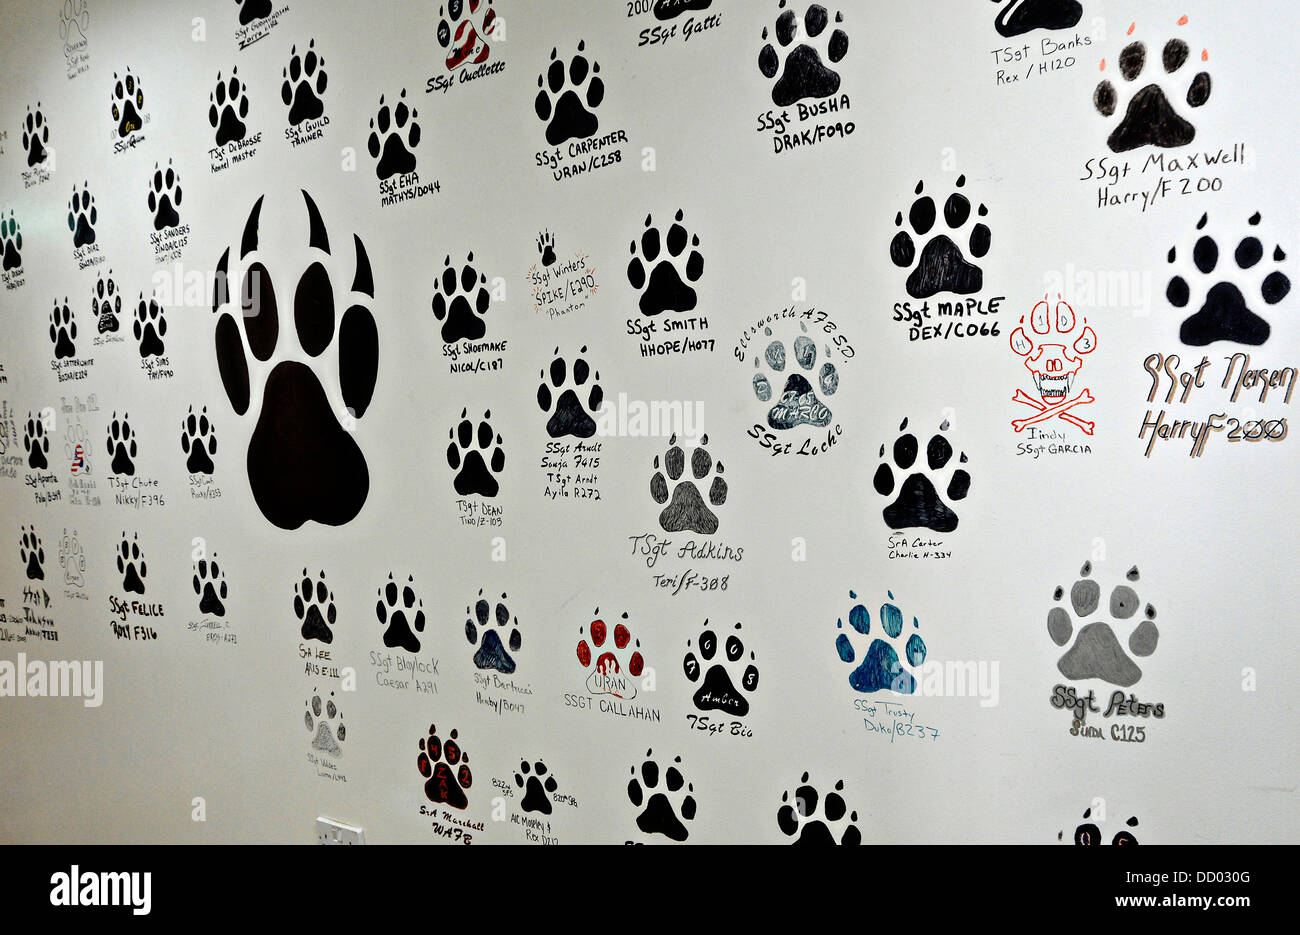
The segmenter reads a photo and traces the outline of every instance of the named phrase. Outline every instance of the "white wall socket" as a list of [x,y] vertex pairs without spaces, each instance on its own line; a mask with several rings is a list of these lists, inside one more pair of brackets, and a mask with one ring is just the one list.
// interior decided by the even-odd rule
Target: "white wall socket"
[[359,826],[350,825],[337,820],[321,817],[317,817],[316,822],[316,829],[318,844],[325,845],[361,845],[365,843],[364,830]]

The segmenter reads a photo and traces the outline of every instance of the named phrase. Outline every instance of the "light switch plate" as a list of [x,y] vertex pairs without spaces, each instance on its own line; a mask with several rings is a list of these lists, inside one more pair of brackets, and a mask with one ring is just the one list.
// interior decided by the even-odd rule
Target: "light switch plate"
[[365,843],[364,830],[359,826],[353,826],[337,820],[318,816],[316,820],[316,829],[318,844],[325,845],[361,845]]

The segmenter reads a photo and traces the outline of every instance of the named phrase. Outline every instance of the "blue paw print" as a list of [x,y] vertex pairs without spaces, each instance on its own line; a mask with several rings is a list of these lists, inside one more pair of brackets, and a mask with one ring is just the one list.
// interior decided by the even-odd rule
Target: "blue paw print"
[[[872,641],[862,661],[849,675],[849,683],[854,690],[864,693],[873,693],[886,688],[900,694],[913,694],[916,688],[914,675],[902,668],[897,651],[891,642],[901,639],[904,627],[903,614],[893,603],[883,603],[879,612],[880,624],[883,634]],[[904,651],[909,666],[916,668],[923,664],[926,658],[926,646],[919,633],[914,632],[906,640]],[[849,611],[848,621],[852,629],[863,635],[869,635],[871,623],[869,612],[863,604],[858,603]],[[848,633],[840,633],[836,639],[836,649],[843,663],[853,663],[858,659]],[[844,627],[843,619],[838,619],[837,630]],[[918,628],[918,621],[913,617],[913,629]],[[850,598],[856,600],[856,593],[849,591]],[[892,593],[887,591],[890,601],[894,600]]]

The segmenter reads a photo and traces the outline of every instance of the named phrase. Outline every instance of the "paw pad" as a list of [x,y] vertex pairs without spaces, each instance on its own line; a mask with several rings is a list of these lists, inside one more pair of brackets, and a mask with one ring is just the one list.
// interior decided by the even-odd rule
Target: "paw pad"
[[639,770],[635,765],[631,768],[632,777],[628,785],[628,796],[633,806],[640,810],[636,820],[638,828],[647,835],[661,834],[675,841],[685,841],[689,834],[685,823],[693,820],[696,814],[696,804],[693,794],[693,787],[681,774],[681,757],[675,757],[665,770],[653,758],[652,750],[648,750]]
[[[909,695],[915,693],[916,681],[911,669],[916,669],[925,662],[927,651],[925,643],[917,631],[920,625],[914,616],[911,631],[904,642],[905,627],[903,613],[894,603],[892,592],[887,592],[889,601],[881,605],[879,612],[879,630],[859,663],[849,676],[849,684],[857,692],[872,693],[887,689],[899,694]],[[843,618],[837,620],[836,651],[843,663],[852,664],[859,661],[852,640],[844,630]],[[856,603],[848,613],[848,624],[853,631],[864,636],[871,636],[870,613],[862,603]],[[901,646],[908,668],[903,667],[896,646]],[[856,593],[849,591],[850,599],[856,600]]]
[[545,73],[538,78],[539,90],[535,100],[535,111],[539,119],[546,123],[546,138],[549,145],[558,145],[572,139],[586,139],[595,134],[598,128],[598,119],[594,112],[604,98],[604,87],[598,63],[589,62],[585,54],[585,42],[579,41],[575,55],[569,61],[567,67],[562,59],[557,58],[558,50],[554,47],[550,54],[550,63]]
[[758,66],[762,75],[769,80],[776,79],[771,90],[772,103],[784,108],[807,98],[821,99],[835,94],[840,88],[840,76],[831,66],[841,61],[847,54],[849,43],[848,36],[842,28],[843,14],[837,11],[832,20],[826,8],[814,2],[808,6],[801,21],[793,9],[787,9],[787,0],[780,0],[779,13],[770,34],[766,26],[762,32],[763,45],[758,58]]
[[[954,451],[944,434],[950,427],[946,420],[927,444],[926,455],[927,470],[918,470],[909,474],[898,489],[898,495],[883,511],[884,520],[891,529],[928,528],[937,532],[951,532],[957,528],[959,517],[939,495],[930,476],[944,470],[952,460]],[[911,470],[918,456],[918,440],[907,430],[908,420],[904,419],[899,427],[900,435],[893,443],[891,457],[887,460],[885,445],[881,445],[879,455],[882,460],[873,479],[873,486],[879,495],[889,497],[896,489],[896,469],[899,473]],[[946,490],[947,501],[954,502],[964,499],[968,495],[971,479],[963,466],[953,471]],[[957,462],[962,465],[967,464],[967,456],[962,451]]]
[[[515,672],[516,664],[510,653],[519,651],[522,644],[517,618],[512,616],[505,602],[506,594],[502,594],[494,609],[488,600],[484,599],[480,589],[479,598],[473,606],[466,609],[465,637],[470,644],[477,647],[473,660],[476,667],[481,670],[494,670],[507,674]],[[509,629],[509,633],[504,643],[501,636]]]
[[[1129,621],[1137,615],[1141,602],[1131,584],[1139,581],[1139,569],[1135,566],[1125,575],[1128,583],[1117,585],[1111,592],[1107,609],[1114,622],[1098,621],[1078,627],[1082,620],[1099,611],[1101,588],[1092,577],[1092,562],[1085,562],[1080,571],[1080,577],[1069,591],[1069,610],[1062,602],[1066,595],[1064,588],[1057,586],[1054,595],[1055,605],[1048,613],[1047,630],[1054,643],[1063,648],[1073,636],[1074,642],[1058,662],[1058,668],[1065,677],[1075,681],[1096,678],[1123,688],[1136,684],[1142,676],[1141,670],[1121,646],[1115,631],[1122,626],[1118,621]],[[1130,655],[1142,658],[1152,655],[1158,646],[1159,632],[1155,624],[1156,610],[1148,603],[1143,612],[1143,619],[1130,632],[1127,644]]]
[[[718,635],[705,621],[706,628],[699,636],[695,647],[688,641],[688,650],[683,660],[683,668],[688,681],[699,686],[692,699],[696,708],[701,711],[718,710],[735,717],[743,717],[749,713],[749,695],[756,691],[760,678],[753,651],[749,652],[747,664],[745,646],[739,633],[741,624],[734,625],[736,632],[727,636],[724,648],[725,659],[714,661],[719,648]],[[742,673],[737,671],[741,665],[746,665]]]
[[[722,476],[724,468],[720,461],[715,464],[707,449],[708,435],[702,436],[699,446],[693,450],[690,461],[691,478],[682,480],[687,467],[685,453],[678,445],[674,434],[669,441],[670,447],[663,457],[662,470],[660,458],[656,457],[654,463],[655,472],[650,481],[651,495],[655,502],[665,506],[658,519],[665,532],[692,531],[702,535],[710,535],[716,532],[719,524],[716,516],[710,508],[724,505],[729,488]],[[699,487],[712,475],[713,479],[708,489],[707,506]]]
[[417,760],[417,766],[421,775],[427,779],[424,785],[425,794],[431,802],[448,805],[458,809],[465,809],[468,805],[468,799],[464,791],[472,786],[472,774],[468,765],[469,759],[459,745],[457,729],[452,729],[445,743],[437,734],[436,726],[431,723],[427,738],[421,738],[419,742],[420,753]]

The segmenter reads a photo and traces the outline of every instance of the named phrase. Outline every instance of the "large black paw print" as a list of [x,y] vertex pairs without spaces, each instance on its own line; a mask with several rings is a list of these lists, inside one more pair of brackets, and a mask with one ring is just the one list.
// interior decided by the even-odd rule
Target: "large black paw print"
[[406,91],[403,87],[398,103],[390,110],[381,94],[378,112],[370,123],[371,131],[368,138],[368,149],[372,157],[377,159],[376,174],[380,180],[408,174],[416,170],[416,159],[412,151],[418,145],[420,138],[420,126],[415,120],[419,112],[408,108],[405,98]]
[[453,483],[454,488],[460,496],[479,495],[490,498],[498,495],[499,485],[496,476],[504,469],[505,457],[500,434],[495,433],[489,421],[491,413],[486,411],[476,430],[472,422],[467,416],[467,410],[462,410],[461,422],[449,432],[450,441],[447,451],[448,464],[456,473]]
[[107,451],[112,458],[111,469],[114,474],[132,476],[135,472],[134,459],[137,455],[137,445],[128,418],[126,411],[120,421],[114,411],[107,433]]
[[[662,242],[667,251],[661,258],[661,239],[659,229],[653,226],[651,216],[647,215],[640,243],[633,239],[627,274],[630,285],[640,293],[638,304],[642,315],[653,316],[666,311],[686,312],[696,308],[697,296],[692,284],[702,277],[705,261],[699,250],[699,237],[690,235],[682,224],[683,212],[679,209]],[[682,256],[689,244],[691,251],[682,262]],[[647,266],[651,267],[647,276]]]
[[380,589],[375,611],[380,624],[385,626],[383,637],[384,645],[390,648],[400,648],[413,653],[419,652],[421,644],[417,634],[424,631],[426,621],[421,602],[414,589],[413,577],[409,576],[406,584],[400,587],[390,572],[387,581]]
[[123,577],[123,587],[126,592],[145,594],[144,579],[148,573],[143,553],[138,544],[137,535],[133,533],[131,538],[128,542],[126,531],[123,531],[121,541],[117,551],[116,564],[119,572]]
[[[695,647],[688,641],[688,651],[683,659],[683,668],[688,681],[699,686],[691,700],[699,711],[718,710],[735,717],[743,717],[750,712],[749,697],[758,688],[759,674],[753,651],[749,653],[749,661],[744,670],[733,679],[732,667],[738,668],[745,663],[745,646],[738,632],[728,635],[725,644],[725,664],[722,660],[714,661],[718,648],[718,634],[708,626],[706,620],[706,628],[700,635]],[[739,631],[741,626],[738,622],[734,629]]]
[[[558,346],[548,372],[542,371],[537,397],[539,407],[550,415],[545,429],[552,438],[571,436],[584,439],[594,436],[597,426],[591,414],[599,410],[603,401],[603,391],[598,383],[599,373],[593,374],[586,360],[581,357],[575,358],[571,368],[559,354]],[[589,378],[593,379],[585,405],[578,395],[585,387]],[[587,349],[584,345],[579,352],[585,354]]]
[[181,447],[186,456],[186,468],[189,473],[211,475],[215,471],[212,457],[218,448],[213,425],[210,421],[205,406],[197,416],[191,406],[181,426]]
[[[1122,121],[1111,133],[1107,142],[1113,152],[1126,152],[1148,145],[1164,148],[1180,147],[1192,143],[1196,133],[1195,127],[1177,113],[1159,85],[1153,82],[1144,86],[1131,97]],[[1118,66],[1121,78],[1126,82],[1135,82],[1147,65],[1147,48],[1143,42],[1135,41],[1125,47],[1119,55]],[[1163,48],[1161,62],[1165,73],[1172,75],[1181,70],[1191,56],[1189,46],[1180,39],[1170,39]],[[1111,80],[1103,79],[1094,91],[1094,106],[1103,117],[1114,117],[1118,104],[1118,92]],[[1188,107],[1195,108],[1203,106],[1211,96],[1211,78],[1207,72],[1201,71],[1192,78],[1185,97]],[[1202,60],[1209,56],[1203,50]]]
[[139,346],[140,358],[161,357],[166,352],[162,338],[166,335],[167,327],[162,307],[153,296],[146,302],[141,292],[133,323],[132,329]]
[[485,316],[490,306],[491,296],[486,284],[486,276],[473,267],[474,256],[471,251],[458,274],[448,254],[444,262],[444,268],[435,284],[435,292],[432,301],[432,310],[436,320],[440,322],[442,342],[450,344],[463,339],[478,340],[486,334]]
[[180,218],[177,210],[182,200],[182,190],[179,183],[179,176],[169,162],[165,170],[156,163],[154,172],[149,181],[147,199],[150,212],[154,215],[154,227],[156,231],[179,226]]
[[305,54],[300,57],[296,51],[296,45],[291,48],[291,55],[288,65],[283,69],[282,100],[290,108],[288,118],[290,124],[296,126],[306,121],[320,118],[325,111],[321,98],[327,86],[327,75],[323,67],[325,63],[314,50],[314,39],[312,39]]
[[663,783],[661,787],[661,766],[652,758],[652,750],[647,750],[646,759],[641,766],[639,776],[636,767],[632,767],[632,778],[627,786],[629,799],[640,811],[635,822],[644,834],[661,834],[675,841],[685,841],[690,835],[684,822],[693,820],[696,813],[696,804],[693,794],[693,786],[685,780],[680,770],[681,758],[677,757],[662,772]]
[[[342,426],[338,412],[345,408],[348,421],[361,417],[369,406],[378,375],[379,347],[376,325],[368,305],[374,301],[374,285],[368,256],[360,237],[353,237],[354,264],[350,290],[355,299],[336,323],[336,292],[344,281],[332,257],[326,229],[314,199],[302,191],[308,223],[308,251],[313,259],[297,280],[293,295],[293,332],[307,361],[286,358],[257,372],[265,375],[258,400],[253,397],[248,356],[265,365],[289,342],[281,340],[281,312],[268,263],[276,259],[261,252],[259,236],[264,198],[259,198],[249,215],[239,249],[239,260],[245,264],[245,280],[233,303],[229,284],[230,248],[218,260],[215,309],[221,311],[215,334],[216,359],[224,388],[235,413],[242,416],[255,407],[257,422],[248,444],[247,469],[253,495],[264,516],[281,529],[297,529],[309,520],[332,526],[344,525],[357,515],[367,499],[370,478],[366,460],[352,434]],[[336,368],[342,406],[333,406],[317,372]],[[328,364],[320,358],[330,348],[336,352]],[[284,224],[286,212],[276,212],[275,222]]]
[[[980,267],[968,261],[959,246],[947,233],[937,234],[926,242],[917,261],[916,238],[923,238],[934,228],[937,218],[935,202],[924,192],[924,182],[918,182],[915,189],[916,199],[909,209],[907,223],[912,233],[903,229],[904,219],[901,211],[896,215],[895,224],[899,229],[890,245],[890,257],[896,266],[912,269],[905,286],[913,298],[928,298],[940,292],[950,292],[963,295],[979,292],[983,286],[983,274]],[[960,191],[953,191],[944,204],[943,218],[947,228],[956,236],[972,216],[971,203]],[[971,229],[966,241],[971,256],[978,259],[988,254],[991,243],[991,232],[983,220],[987,214],[987,207],[981,203],[975,213],[980,219]],[[961,189],[966,184],[966,177],[960,174],[955,187]]]
[[97,328],[100,334],[115,332],[119,329],[119,317],[121,310],[121,297],[118,292],[110,269],[105,277],[98,277],[92,302],[92,313],[97,317]]
[[318,579],[314,584],[305,567],[301,578],[295,583],[293,605],[295,614],[301,623],[300,634],[304,640],[315,640],[328,645],[333,642],[333,632],[331,628],[337,621],[337,609],[332,592],[326,584],[324,570],[320,571]]
[[68,225],[73,234],[74,249],[94,243],[96,236],[94,226],[98,220],[97,208],[87,182],[85,180],[80,191],[73,185],[73,196],[69,203]]
[[8,217],[0,217],[0,250],[3,254],[3,269],[7,271],[22,266],[21,250],[22,244],[22,236],[12,208]]
[[49,336],[54,348],[55,359],[65,359],[74,357],[76,352],[75,341],[77,334],[77,329],[74,316],[65,297],[61,306],[56,298],[50,318]]
[[246,121],[249,111],[249,101],[246,88],[238,77],[236,66],[228,80],[223,80],[219,71],[215,88],[210,95],[209,122],[215,131],[215,139],[217,147],[224,147],[227,143],[241,141],[245,138],[247,131]]
[[[1221,340],[1247,345],[1261,345],[1267,340],[1271,332],[1270,324],[1250,309],[1240,288],[1231,282],[1222,279],[1208,288],[1201,308],[1185,320],[1180,327],[1180,339],[1189,346],[1204,346]],[[1216,241],[1206,233],[1201,235],[1193,248],[1192,259],[1197,271],[1208,278],[1219,267],[1220,251]],[[1237,269],[1243,277],[1263,259],[1265,251],[1262,241],[1248,233],[1237,245],[1233,257]],[[1290,279],[1278,269],[1273,269],[1263,279],[1258,288],[1261,299],[1268,305],[1276,305],[1288,295],[1291,289]],[[1172,306],[1185,309],[1191,301],[1191,287],[1184,275],[1174,275],[1168,283],[1166,295]],[[1280,246],[1275,246],[1272,256],[1274,264],[1283,262],[1287,256]],[[1170,265],[1177,262],[1177,248],[1171,248],[1167,258]],[[1250,226],[1258,226],[1262,215],[1256,213],[1247,220]],[[1204,231],[1208,222],[1208,215],[1202,215],[1196,229]]]
[[128,68],[123,78],[114,73],[114,87],[111,93],[111,111],[119,138],[124,138],[141,129],[143,124],[142,114],[144,97],[142,88],[134,74]]
[[41,164],[46,160],[49,135],[48,125],[40,109],[39,101],[34,112],[29,106],[23,125],[22,143],[27,155],[27,165],[31,167]]
[[28,466],[34,470],[44,470],[48,468],[48,461],[49,439],[46,433],[43,420],[29,412],[24,428],[23,444],[28,456]]
[[599,76],[600,68],[598,63],[589,63],[584,54],[585,42],[579,41],[576,53],[566,68],[564,62],[557,58],[557,48],[552,49],[547,73],[538,77],[539,90],[535,102],[536,115],[546,123],[546,139],[549,144],[557,145],[572,139],[585,139],[595,134],[598,128],[598,119],[594,112],[603,100],[604,84]]
[[[958,516],[939,495],[926,471],[918,470],[906,476],[895,500],[883,509],[885,523],[892,529],[923,527],[939,532],[951,532],[957,528]],[[901,434],[892,447],[892,460],[898,471],[909,471],[915,463],[918,453],[918,443],[915,436],[906,431],[908,420],[904,419],[899,428]],[[942,471],[950,462],[954,453],[953,448],[942,433],[948,430],[949,424],[945,421],[927,445],[926,454],[929,473]],[[881,461],[873,480],[873,487],[882,496],[891,496],[896,488],[895,472],[886,459],[885,445],[880,448]],[[956,502],[968,496],[971,478],[963,466],[953,472],[946,493],[948,501]],[[959,463],[966,464],[967,460],[964,451],[959,458]]]
[[[758,57],[759,71],[768,79],[777,79],[771,90],[772,101],[779,107],[786,107],[806,98],[826,98],[836,93],[840,86],[840,75],[827,65],[839,63],[848,52],[848,36],[839,26],[843,21],[842,13],[836,12],[834,19],[836,25],[825,44],[826,60],[824,61],[814,42],[825,33],[831,19],[825,7],[814,3],[806,9],[801,28],[798,16],[790,9],[786,9],[786,0],[779,0],[780,13],[773,28],[773,33],[777,46],[772,45],[767,27],[763,29],[762,37],[765,42]],[[804,40],[790,48],[797,38]]]

